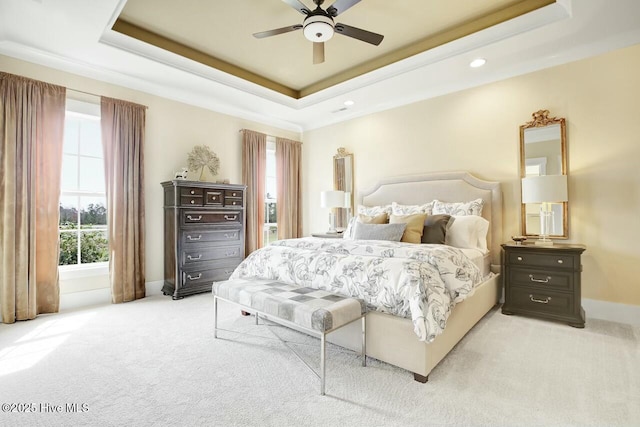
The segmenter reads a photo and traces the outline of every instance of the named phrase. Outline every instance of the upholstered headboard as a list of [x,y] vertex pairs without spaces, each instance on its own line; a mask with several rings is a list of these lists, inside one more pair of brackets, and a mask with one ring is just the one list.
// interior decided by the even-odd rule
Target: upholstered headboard
[[462,202],[482,198],[484,202],[482,216],[488,220],[490,224],[487,242],[491,252],[491,261],[493,265],[499,265],[502,239],[502,195],[500,183],[481,180],[466,172],[444,172],[394,177],[381,180],[371,189],[367,191],[358,191],[356,199],[357,203],[368,206],[384,205],[395,202],[402,204],[423,204],[435,199],[445,202]]

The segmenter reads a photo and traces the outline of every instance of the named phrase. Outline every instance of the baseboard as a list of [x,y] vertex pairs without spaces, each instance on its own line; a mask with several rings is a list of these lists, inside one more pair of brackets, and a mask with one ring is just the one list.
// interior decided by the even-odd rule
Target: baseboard
[[109,288],[101,288],[92,290],[77,292],[62,294],[60,296],[60,311],[65,311],[85,307],[99,305],[111,304],[111,292]]
[[582,305],[584,309],[587,320],[591,318],[629,324],[636,326],[640,326],[640,305],[631,305],[598,300],[586,299],[582,299]]
[[[586,299],[582,299],[582,305],[586,314],[586,319],[598,319],[640,326],[640,306],[624,304],[598,300]],[[60,294],[60,311],[95,305],[110,304],[111,300],[110,289],[105,288],[87,291],[64,294]],[[146,296],[160,295],[164,282],[160,280],[146,283]]]
[[[111,304],[111,293],[109,288],[101,288],[92,290],[77,292],[62,294],[60,296],[60,311],[70,310],[89,306]],[[146,292],[146,296],[160,295],[164,283],[163,279],[159,281],[148,282],[145,284]]]

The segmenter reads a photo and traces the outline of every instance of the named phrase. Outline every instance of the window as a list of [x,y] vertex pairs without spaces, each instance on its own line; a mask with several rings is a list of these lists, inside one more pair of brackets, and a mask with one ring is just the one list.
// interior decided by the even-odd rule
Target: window
[[60,206],[60,250],[59,265],[74,266],[91,264],[97,266],[108,261],[107,223],[104,169],[100,122],[100,105],[68,99],[65,120]]
[[265,192],[265,213],[264,236],[264,245],[266,246],[277,239],[277,195],[276,172],[275,143],[275,138],[268,136],[267,141]]

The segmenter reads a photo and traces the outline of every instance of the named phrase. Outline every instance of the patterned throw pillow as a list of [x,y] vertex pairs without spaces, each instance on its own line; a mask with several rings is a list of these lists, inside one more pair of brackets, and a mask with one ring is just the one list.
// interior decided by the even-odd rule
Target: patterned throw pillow
[[473,215],[482,216],[482,210],[484,202],[481,198],[467,202],[460,202],[448,203],[435,200],[432,213],[434,214],[444,214],[461,216],[468,215]]
[[361,240],[371,240],[400,241],[407,225],[403,223],[391,224],[369,224],[358,222],[356,222],[354,228],[354,239]]
[[392,215],[406,215],[426,213],[427,215],[431,215],[433,207],[434,201],[425,204],[419,205],[402,205],[392,201]]
[[391,204],[388,205],[374,206],[369,207],[361,205],[358,205],[357,210],[357,214],[363,214],[369,216],[377,216],[385,212],[387,215],[391,215],[392,211]]
[[424,225],[427,215],[428,214],[415,214],[413,215],[408,215],[404,216],[398,215],[391,215],[389,220],[390,224],[401,223],[406,224],[406,228],[402,237],[401,241],[408,243],[421,243],[421,237],[423,233]]

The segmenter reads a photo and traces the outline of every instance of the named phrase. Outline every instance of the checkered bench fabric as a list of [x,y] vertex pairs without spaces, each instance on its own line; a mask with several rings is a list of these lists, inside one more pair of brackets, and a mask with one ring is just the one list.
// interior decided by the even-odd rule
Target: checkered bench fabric
[[340,327],[361,317],[366,312],[366,306],[362,300],[331,293],[326,291],[307,287],[301,287],[271,280],[250,278],[246,279],[237,279],[213,283],[213,293],[219,297],[257,310],[266,314],[275,316],[306,328],[323,332],[327,332]]

